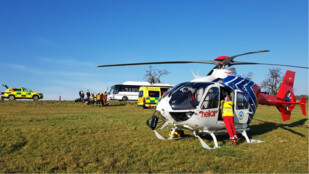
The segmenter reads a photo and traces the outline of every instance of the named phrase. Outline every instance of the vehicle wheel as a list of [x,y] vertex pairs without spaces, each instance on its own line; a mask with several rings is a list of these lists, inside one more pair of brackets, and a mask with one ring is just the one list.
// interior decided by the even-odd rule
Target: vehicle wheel
[[34,95],[33,98],[34,101],[38,101],[39,99],[40,98],[36,95]]
[[11,101],[15,100],[15,96],[13,95],[11,95],[7,98]]
[[122,99],[122,101],[127,101],[128,99],[125,95]]
[[147,108],[144,102],[143,107],[145,110]]

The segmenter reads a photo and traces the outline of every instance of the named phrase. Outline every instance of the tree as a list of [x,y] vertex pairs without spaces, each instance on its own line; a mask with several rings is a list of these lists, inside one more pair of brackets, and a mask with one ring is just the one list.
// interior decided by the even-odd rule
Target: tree
[[248,73],[241,76],[244,78],[250,80],[252,80],[252,78],[254,74],[251,72]]
[[162,70],[152,69],[152,66],[149,66],[149,70],[146,70],[146,75],[145,73],[144,79],[148,81],[151,84],[157,83],[161,83],[161,79],[160,81],[161,76],[169,74],[169,73],[171,73],[166,70]]
[[265,80],[263,81],[261,85],[261,89],[265,91],[270,93],[272,95],[276,95],[280,87],[281,82],[283,77],[281,73],[281,69],[279,68],[270,68]]

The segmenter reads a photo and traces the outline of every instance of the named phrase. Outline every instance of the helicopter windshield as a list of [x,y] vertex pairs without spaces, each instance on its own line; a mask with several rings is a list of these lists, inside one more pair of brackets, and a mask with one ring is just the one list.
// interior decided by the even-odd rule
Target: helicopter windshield
[[202,97],[204,93],[206,88],[213,83],[209,83],[203,82],[205,83],[200,83],[190,82],[192,83],[188,83],[175,90],[172,94],[172,96],[170,102],[169,102],[173,110],[180,110],[195,109],[196,107],[202,99]]

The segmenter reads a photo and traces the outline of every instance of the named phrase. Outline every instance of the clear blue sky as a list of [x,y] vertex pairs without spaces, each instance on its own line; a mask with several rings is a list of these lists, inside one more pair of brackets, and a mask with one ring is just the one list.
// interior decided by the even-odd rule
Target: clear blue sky
[[[57,99],[61,95],[63,99],[69,100],[77,98],[79,90],[102,91],[113,84],[128,81],[143,81],[144,73],[150,66],[140,66],[105,68],[97,68],[97,65],[135,62],[193,60],[199,61],[210,60],[223,55],[229,56],[246,52],[267,49],[272,52],[239,57],[237,61],[286,64],[308,66],[308,0],[158,0],[0,0],[0,63],[1,69],[0,82],[12,87],[25,87],[44,93],[46,99]],[[154,65],[154,69],[166,69],[171,72],[168,76],[163,77],[162,81],[166,83],[175,84],[193,79],[191,71],[199,71],[199,75],[206,75],[214,65],[188,64],[186,65]],[[280,67],[283,74],[288,69],[296,71],[295,94],[308,94],[308,70]],[[241,65],[236,67],[239,75],[243,75],[252,72],[254,81],[259,84],[264,80],[270,66],[247,66]]]

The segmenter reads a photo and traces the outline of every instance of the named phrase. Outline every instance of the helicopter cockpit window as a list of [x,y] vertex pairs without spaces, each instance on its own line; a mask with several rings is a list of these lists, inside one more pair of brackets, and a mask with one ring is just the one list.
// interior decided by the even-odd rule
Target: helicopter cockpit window
[[188,83],[175,90],[172,94],[172,96],[170,102],[171,107],[175,110],[180,110],[195,109],[197,105],[201,102],[203,94],[204,93],[206,88],[213,83],[198,83],[190,82],[192,83]]
[[215,87],[211,87],[213,88],[210,88],[206,96],[204,102],[203,100],[203,104],[201,106],[202,109],[205,109],[218,108],[219,98],[219,88]]
[[244,93],[237,93],[237,109],[247,109],[249,106],[249,95]]

